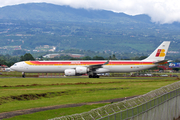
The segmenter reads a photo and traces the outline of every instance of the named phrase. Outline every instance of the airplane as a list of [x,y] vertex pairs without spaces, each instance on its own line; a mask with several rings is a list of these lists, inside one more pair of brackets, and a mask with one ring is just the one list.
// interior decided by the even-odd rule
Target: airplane
[[23,61],[15,63],[14,65],[9,68],[12,69],[12,70],[22,72],[22,77],[25,77],[25,73],[64,73],[66,77],[67,76],[77,76],[81,75],[88,74],[89,78],[99,78],[98,73],[112,73],[129,72],[133,72],[151,68],[160,65],[158,64],[163,64],[167,63],[167,60],[165,60],[165,57],[169,47],[170,43],[170,41],[164,41],[164,42],[160,44],[160,45],[150,56],[143,60],[106,60],[108,61],[102,60],[98,60],[96,61],[92,60],[88,61],[88,60],[68,61]]

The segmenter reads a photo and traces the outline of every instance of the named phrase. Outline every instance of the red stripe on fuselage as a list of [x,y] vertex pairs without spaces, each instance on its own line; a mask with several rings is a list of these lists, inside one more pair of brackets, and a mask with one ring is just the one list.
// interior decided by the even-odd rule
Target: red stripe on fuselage
[[[108,61],[57,61],[59,62],[55,61],[45,61],[47,62],[41,61],[29,61],[34,65],[93,65],[104,64],[106,62]],[[149,64],[153,64],[153,62],[148,62],[132,61],[110,61],[108,65],[131,65],[136,64],[136,65],[140,64],[138,65]]]

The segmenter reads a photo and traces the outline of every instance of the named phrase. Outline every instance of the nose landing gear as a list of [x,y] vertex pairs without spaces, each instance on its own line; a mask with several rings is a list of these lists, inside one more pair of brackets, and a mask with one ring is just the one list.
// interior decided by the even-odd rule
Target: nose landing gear
[[25,72],[22,72],[22,77],[25,78]]

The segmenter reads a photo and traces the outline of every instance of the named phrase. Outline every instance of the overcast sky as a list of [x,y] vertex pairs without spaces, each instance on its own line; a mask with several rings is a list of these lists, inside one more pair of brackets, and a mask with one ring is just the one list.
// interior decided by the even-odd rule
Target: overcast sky
[[180,22],[180,0],[0,0],[0,7],[3,7],[8,5],[12,5],[24,3],[40,2],[44,2],[56,4],[61,5],[68,5],[75,8],[95,9],[112,10],[110,11],[118,12],[122,12],[131,15],[146,14],[150,16],[152,20],[152,22],[161,23],[171,23],[175,21],[178,22],[176,21]]

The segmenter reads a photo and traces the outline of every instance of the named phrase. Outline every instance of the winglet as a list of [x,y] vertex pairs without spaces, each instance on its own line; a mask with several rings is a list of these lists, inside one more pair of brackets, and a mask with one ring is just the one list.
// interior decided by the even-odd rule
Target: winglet
[[110,64],[109,63],[109,59],[107,62],[102,65]]

